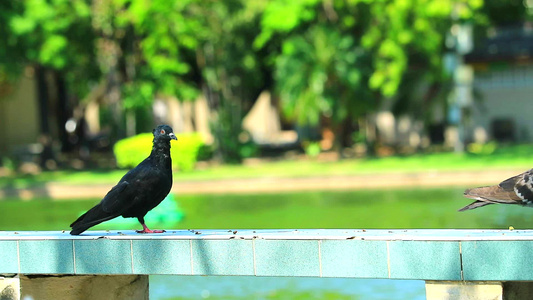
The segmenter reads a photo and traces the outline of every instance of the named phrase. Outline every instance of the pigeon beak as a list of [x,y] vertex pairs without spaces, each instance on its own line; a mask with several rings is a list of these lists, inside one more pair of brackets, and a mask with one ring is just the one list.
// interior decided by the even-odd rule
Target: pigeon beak
[[169,133],[169,137],[174,140],[177,140],[177,138],[174,133]]

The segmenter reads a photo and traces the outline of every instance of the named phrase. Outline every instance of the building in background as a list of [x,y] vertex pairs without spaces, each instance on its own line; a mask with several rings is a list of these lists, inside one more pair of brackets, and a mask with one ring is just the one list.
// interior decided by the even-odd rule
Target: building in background
[[473,87],[476,96],[471,108],[471,124],[467,133],[468,139],[477,142],[485,142],[489,140],[494,140],[504,142],[533,142],[533,120],[531,116],[533,111],[533,23],[525,23],[521,25],[493,28],[488,29],[487,38],[477,45],[472,53],[465,56],[465,62],[473,67],[474,71]]

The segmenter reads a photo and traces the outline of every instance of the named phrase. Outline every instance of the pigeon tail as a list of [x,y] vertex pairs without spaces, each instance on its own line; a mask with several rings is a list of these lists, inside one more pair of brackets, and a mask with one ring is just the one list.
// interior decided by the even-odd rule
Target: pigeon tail
[[72,229],[70,232],[71,235],[78,235],[86,230],[91,227],[103,222],[114,218],[119,215],[108,215],[102,210],[101,205],[97,205],[85,213],[70,225]]
[[482,201],[476,201],[458,210],[460,212],[473,209],[484,206],[489,205],[494,203]]

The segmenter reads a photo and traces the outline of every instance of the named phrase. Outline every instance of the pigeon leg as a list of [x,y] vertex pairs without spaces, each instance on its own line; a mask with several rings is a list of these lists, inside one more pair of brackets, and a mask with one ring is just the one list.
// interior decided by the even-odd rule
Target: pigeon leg
[[143,230],[138,230],[135,232],[140,233],[163,233],[167,231],[163,230],[150,230],[144,223],[140,224],[143,226]]
[[163,233],[166,231],[164,230],[150,230],[146,225],[144,219],[144,217],[139,217],[137,218],[140,224],[142,225],[143,229],[144,230],[138,230],[135,232],[140,233]]

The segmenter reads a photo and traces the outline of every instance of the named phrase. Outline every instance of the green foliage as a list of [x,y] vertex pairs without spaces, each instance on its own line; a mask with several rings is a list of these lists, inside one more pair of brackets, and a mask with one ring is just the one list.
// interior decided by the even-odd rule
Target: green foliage
[[180,100],[184,101],[196,99],[201,85],[210,106],[218,157],[229,162],[238,162],[246,155],[250,155],[252,148],[240,142],[237,138],[242,131],[241,122],[244,114],[263,86],[264,82],[261,72],[261,59],[254,50],[249,47],[259,32],[259,26],[252,25],[259,22],[259,14],[266,4],[238,0],[230,1],[161,0],[148,1],[141,0],[103,0],[93,4],[95,15],[95,29],[105,37],[103,46],[98,47],[102,57],[100,65],[103,73],[111,72],[109,60],[113,58],[113,51],[107,50],[109,43],[121,48],[120,64],[126,65],[126,71],[122,75],[121,90],[122,106],[126,109],[137,109],[149,106],[157,95],[175,97]]
[[[281,107],[286,115],[301,123],[316,124],[326,119],[338,127],[372,112],[385,101],[406,102],[403,107],[421,107],[411,92],[416,89],[418,81],[433,84],[443,82],[441,59],[446,48],[443,42],[453,23],[494,22],[502,24],[517,18],[527,18],[527,8],[519,0],[506,5],[506,1],[485,2],[478,0],[401,0],[379,1],[359,0],[337,1],[326,0],[218,1],[184,0],[25,0],[21,1],[0,1],[0,34],[5,42],[0,49],[0,83],[8,82],[28,64],[40,65],[58,72],[66,80],[69,97],[75,95],[82,100],[97,82],[108,83],[107,91],[116,91],[120,102],[110,110],[109,122],[122,126],[125,122],[118,120],[121,109],[132,110],[146,109],[156,97],[175,97],[182,101],[194,100],[202,91],[209,102],[218,148],[214,150],[226,161],[239,161],[254,148],[238,141],[241,120],[262,90],[276,88],[280,95]],[[490,20],[479,13],[482,9]]]
[[244,157],[253,155],[255,147],[252,143],[242,140],[243,135],[242,120],[247,111],[252,107],[253,102],[265,87],[265,83],[269,79],[264,77],[264,54],[259,53],[250,47],[260,30],[259,24],[260,14],[267,2],[259,2],[236,0],[232,1],[216,1],[204,2],[200,9],[195,10],[195,15],[202,25],[198,30],[199,41],[200,45],[197,51],[198,68],[202,75],[202,83],[211,113],[212,131],[215,137],[216,149],[216,157],[225,162],[236,163],[241,162]]
[[311,142],[304,144],[304,147],[306,155],[313,158],[317,157],[320,153],[321,152],[320,143],[318,142]]
[[[29,0],[24,2],[25,6],[24,13],[13,18],[10,25],[15,33],[26,38],[25,40],[40,48],[38,52],[33,52],[28,56],[39,60],[42,64],[51,66],[60,69],[64,67],[68,60],[76,57],[75,51],[79,51],[80,48],[70,49],[73,45],[67,43],[68,39],[71,43],[80,41],[73,36],[75,34],[83,34],[86,32],[73,32],[72,30],[80,26],[87,26],[86,22],[90,21],[90,9],[86,1],[78,0],[74,1],[64,0],[42,1],[44,0]],[[36,53],[33,57],[32,53]]]
[[86,1],[78,0],[73,1],[67,0],[56,0],[50,1],[36,0],[23,1],[24,5],[24,14],[16,15],[11,19],[10,25],[14,33],[20,37],[31,46],[38,48],[36,49],[27,49],[29,58],[39,62],[44,65],[59,69],[61,69],[65,67],[69,59],[76,57],[76,53],[72,51],[68,42],[72,27],[76,27],[77,23],[81,23],[89,21],[90,13],[90,9]]
[[[257,152],[257,146],[253,143],[249,134],[242,129],[241,123],[242,117],[233,117],[240,112],[240,109],[233,107],[224,107],[217,112],[217,121],[211,124],[212,131],[216,137],[216,148],[221,159],[225,162],[233,164],[242,162],[242,158],[251,157]],[[236,104],[230,103],[225,104],[234,106]]]
[[297,1],[284,0],[280,1],[272,1],[265,9],[261,22],[261,26],[263,29],[261,33],[254,42],[254,46],[259,48],[263,47],[268,40],[271,39],[275,32],[289,32],[303,22],[309,21],[316,17],[316,13],[314,6],[321,1],[319,0],[311,0]]
[[12,159],[8,157],[4,156],[5,157],[1,157],[0,163],[1,163],[0,165],[5,168],[9,171],[11,172],[15,172],[17,167],[17,166],[16,162]]
[[193,170],[197,161],[198,155],[200,148],[205,144],[200,134],[196,133],[184,133],[182,134],[177,134],[178,142],[177,140],[177,145],[171,148],[171,153],[173,161],[173,165],[177,167],[180,171],[189,171]]
[[239,153],[242,158],[248,158],[256,156],[258,154],[259,150],[258,146],[251,140],[251,139],[244,143],[241,143],[240,147],[240,151]]
[[[153,137],[151,133],[144,133],[135,136],[120,140],[114,146],[113,150],[117,161],[117,165],[121,168],[133,168],[145,159],[150,154],[152,146],[152,141]],[[197,133],[184,133],[180,134],[176,134],[178,141],[172,143],[171,149],[172,167],[177,168],[181,171],[189,171],[193,170],[197,161],[198,153],[200,149],[204,144],[202,137]]]
[[124,108],[128,110],[139,108],[144,108],[149,107],[153,100],[153,97],[155,93],[154,89],[154,85],[152,81],[147,81],[137,80],[135,81],[127,82],[122,86],[122,90],[123,104]]
[[421,61],[426,61],[426,71],[439,70],[444,48],[443,41],[452,24],[452,11],[456,11],[458,19],[471,20],[484,3],[478,0],[443,1],[398,0],[388,2],[374,1],[370,7],[370,12],[374,17],[371,25],[361,39],[361,44],[368,50],[377,54],[372,56],[374,69],[369,80],[369,87],[374,90],[378,90],[384,95],[389,97],[396,95],[403,79],[410,66],[419,65]]
[[479,143],[471,143],[467,145],[467,149],[468,153],[474,154],[485,155],[489,155],[493,153],[497,150],[498,144],[495,142],[490,142],[485,144]]
[[[134,71],[126,74],[122,90],[125,108],[144,107],[150,104],[157,93],[169,96],[174,96],[181,100],[191,100],[197,97],[199,92],[194,83],[189,80],[186,75],[191,71],[191,61],[187,58],[190,51],[194,51],[198,45],[197,31],[201,29],[197,20],[189,17],[190,10],[194,9],[197,1],[159,0],[152,1],[136,0],[125,1],[121,0],[108,0],[109,4],[98,11],[100,15],[105,16],[99,24],[102,31],[112,31],[115,39],[120,42],[126,64]],[[109,16],[109,7],[115,13]]]
[[277,59],[275,76],[282,101],[282,107],[287,116],[296,118],[299,123],[317,125],[321,115],[330,117],[336,122],[341,122],[349,116],[363,113],[366,106],[373,104],[368,102],[368,98],[362,97],[362,93],[364,64],[367,60],[360,49],[356,46],[354,38],[349,35],[342,35],[332,27],[319,25],[311,27],[304,35],[297,35],[286,40],[282,46],[282,53]]
[[19,71],[21,66],[30,65],[39,65],[62,72],[69,87],[70,93],[79,97],[84,97],[89,89],[89,84],[99,76],[97,66],[93,63],[96,59],[94,53],[94,33],[91,26],[91,13],[90,4],[84,0],[27,0],[25,1],[3,1],[0,7],[1,12],[0,16],[2,36],[6,37],[6,44],[0,51],[0,75],[4,69],[11,73]]
[[419,79],[434,81],[439,79],[441,59],[445,50],[443,41],[452,24],[452,10],[460,22],[475,20],[483,4],[481,0],[439,1],[409,0],[377,1],[318,1],[314,0],[298,1],[275,0],[269,2],[263,13],[261,23],[262,31],[255,41],[255,47],[260,48],[270,43],[276,43],[281,39],[281,50],[276,59],[276,83],[285,113],[303,123],[317,123],[322,115],[338,123],[351,117],[355,118],[376,109],[381,99],[395,96],[413,86],[402,86],[403,81],[410,70],[415,69]]

